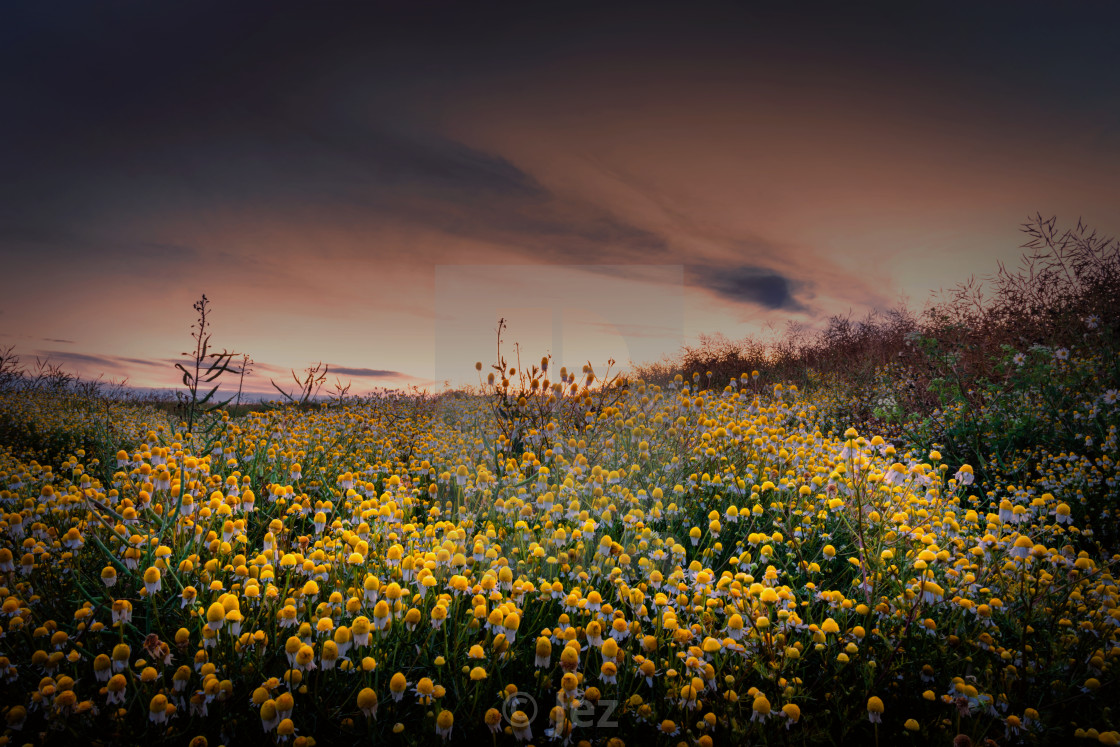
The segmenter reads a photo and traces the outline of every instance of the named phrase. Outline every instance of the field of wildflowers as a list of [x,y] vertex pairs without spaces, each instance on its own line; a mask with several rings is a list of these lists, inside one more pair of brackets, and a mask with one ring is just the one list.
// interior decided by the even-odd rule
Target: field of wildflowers
[[[963,375],[937,376],[906,359],[878,364],[857,390],[836,371],[807,374],[799,384],[756,370],[722,378],[693,371],[652,380],[554,369],[547,358],[524,371],[499,360],[471,392],[373,396],[313,404],[295,401],[233,416],[223,409],[193,409],[193,432],[175,411],[57,386],[0,386],[0,697],[4,744],[124,743],[209,744],[653,744],[1050,744],[1075,738],[1120,745],[1116,671],[1120,660],[1116,321],[1078,308],[1076,322],[1049,344],[995,346],[982,376],[926,327],[905,341]],[[914,392],[935,397],[923,410]]]
[[[665,386],[560,373],[550,382],[547,360],[520,379],[502,372],[472,396],[444,397],[424,408],[405,397],[374,397],[316,410],[282,407],[233,419],[219,412],[206,435],[190,434],[163,411],[135,406],[84,410],[73,394],[11,391],[0,398],[4,418],[74,448],[50,465],[11,445],[1,453],[0,675],[7,743],[62,742],[94,735],[106,742],[342,744],[372,738],[389,743],[779,744],[949,742],[959,734],[1000,744],[1044,743],[1077,735],[1117,744],[1113,697],[1120,625],[1119,561],[1088,533],[1069,481],[1089,478],[1078,461],[1055,461],[1052,480],[984,489],[974,469],[852,427],[838,433],[821,425],[830,391],[806,392],[746,375],[719,389],[679,378]],[[95,452],[110,424],[118,453]],[[1098,476],[1115,489],[1115,461]]]

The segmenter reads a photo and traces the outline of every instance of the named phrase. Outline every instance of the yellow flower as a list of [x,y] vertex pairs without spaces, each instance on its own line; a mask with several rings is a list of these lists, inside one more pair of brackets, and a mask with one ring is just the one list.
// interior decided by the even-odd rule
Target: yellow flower
[[510,724],[515,737],[519,741],[532,739],[530,721],[528,715],[520,710],[516,710],[510,718]]
[[402,698],[407,687],[408,683],[404,674],[400,672],[396,672],[392,677],[390,681],[390,688],[391,694],[394,700],[399,702]]
[[445,740],[450,739],[451,733],[453,727],[454,719],[453,713],[449,710],[442,710],[437,717],[436,722],[436,733]]
[[151,722],[158,724],[166,723],[167,718],[167,712],[169,704],[165,695],[157,694],[151,700],[149,706],[149,717]]
[[550,640],[546,637],[538,637],[535,647],[535,667],[548,667],[550,662],[552,647]]
[[430,678],[424,677],[417,682],[415,689],[419,702],[425,705],[430,704],[435,687],[434,683]]
[[207,627],[215,631],[220,630],[227,614],[225,608],[220,602],[214,602],[208,609],[206,615]]
[[378,703],[378,698],[376,693],[372,688],[366,687],[359,692],[357,698],[357,706],[367,718],[376,718]]

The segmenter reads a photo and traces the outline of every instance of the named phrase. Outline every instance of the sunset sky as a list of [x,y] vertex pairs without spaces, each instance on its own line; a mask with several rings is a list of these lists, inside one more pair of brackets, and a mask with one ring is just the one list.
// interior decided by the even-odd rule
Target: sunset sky
[[704,333],[755,334],[906,301],[919,310],[933,291],[1018,261],[1021,223],[1036,212],[1120,234],[1120,5],[1113,2],[804,4],[642,3],[129,3],[83,2],[6,3],[0,14],[0,253],[0,346],[13,344],[25,360],[48,356],[87,376],[127,377],[136,386],[175,386],[171,361],[190,345],[191,304],[204,291],[213,303],[214,344],[252,354],[258,363],[249,390],[268,391],[268,378],[322,359],[355,388],[472,381],[475,360],[493,360],[493,328],[501,315],[530,360],[551,350],[565,365],[655,359]]

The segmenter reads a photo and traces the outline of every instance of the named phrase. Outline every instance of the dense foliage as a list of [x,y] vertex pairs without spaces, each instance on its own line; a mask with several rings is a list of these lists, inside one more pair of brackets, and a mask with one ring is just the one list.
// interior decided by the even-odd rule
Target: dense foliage
[[[494,416],[514,384],[499,381],[479,395],[424,402],[390,396],[315,410],[284,408],[216,422],[208,438],[184,433],[160,411],[126,406],[112,416],[117,435],[131,442],[107,463],[83,448],[50,466],[8,449],[0,457],[3,696],[9,739],[61,742],[92,733],[117,742],[257,741],[334,743],[370,736],[403,743],[455,740],[699,743],[899,741],[947,742],[960,733],[1005,744],[1047,742],[1088,728],[1114,739],[1107,689],[1114,683],[1120,608],[1115,576],[1119,562],[1083,526],[1075,462],[1049,483],[981,487],[972,468],[856,430],[830,435],[820,419],[833,400],[745,378],[719,390],[630,383],[606,388],[573,381],[547,382],[541,370],[535,390],[517,394],[524,408],[584,414],[510,435]],[[0,399],[5,418],[32,423],[36,434],[96,432],[105,422],[58,394],[10,392]]]

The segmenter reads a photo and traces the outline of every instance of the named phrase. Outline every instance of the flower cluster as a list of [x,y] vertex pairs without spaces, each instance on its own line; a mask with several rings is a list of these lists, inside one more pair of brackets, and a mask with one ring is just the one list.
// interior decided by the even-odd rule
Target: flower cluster
[[[115,453],[74,452],[50,466],[9,448],[0,453],[0,684],[8,739],[94,729],[114,740],[266,741],[298,745],[375,738],[410,743],[453,741],[733,744],[766,739],[857,742],[914,735],[948,744],[958,733],[1010,743],[1051,738],[1055,732],[1112,735],[1107,708],[1120,650],[1119,563],[1078,523],[1080,501],[1064,475],[1082,462],[1062,459],[1032,482],[983,484],[974,468],[875,434],[831,433],[822,417],[830,393],[753,386],[748,375],[719,391],[679,379],[664,389],[635,382],[604,399],[568,383],[561,393],[542,381],[520,406],[523,412],[564,414],[555,421],[508,420],[482,397],[445,398],[432,408],[415,408],[402,398],[376,397],[324,409],[279,408],[223,421],[205,439],[145,409],[122,414],[115,425],[128,445]],[[7,416],[66,418],[18,392],[0,398]],[[564,408],[533,407],[532,398],[570,397]]]

